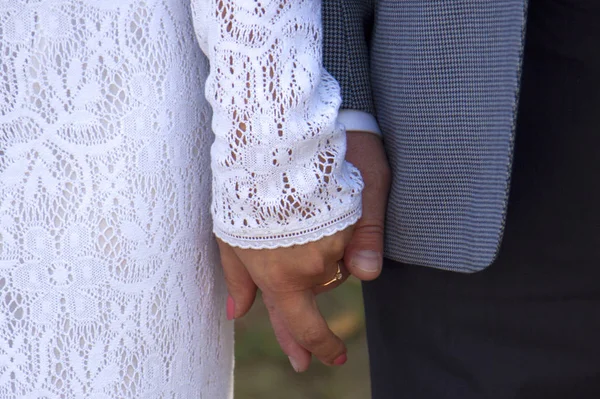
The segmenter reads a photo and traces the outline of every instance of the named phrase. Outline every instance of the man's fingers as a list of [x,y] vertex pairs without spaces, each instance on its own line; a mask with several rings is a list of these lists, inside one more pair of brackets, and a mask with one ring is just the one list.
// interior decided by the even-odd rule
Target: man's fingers
[[277,340],[282,350],[288,356],[292,366],[296,372],[303,372],[307,370],[310,364],[311,358],[311,354],[297,342],[287,328],[282,318],[270,299],[267,295],[263,295],[263,301],[268,311],[271,324]]
[[292,293],[281,295],[272,298],[273,304],[281,318],[285,326],[293,338],[297,342],[326,365],[340,365],[346,362],[346,348],[344,344],[329,328],[325,320],[319,311],[316,303],[315,296],[309,289],[305,291]]
[[227,316],[229,320],[241,317],[247,313],[251,307],[256,297],[257,287],[253,281],[249,273],[232,248],[227,244],[217,239],[221,256],[221,261],[229,294],[230,295],[227,301]]

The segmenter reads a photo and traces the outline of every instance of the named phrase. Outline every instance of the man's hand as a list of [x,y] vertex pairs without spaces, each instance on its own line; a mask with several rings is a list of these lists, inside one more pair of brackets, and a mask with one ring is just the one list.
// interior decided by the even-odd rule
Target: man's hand
[[391,173],[381,138],[369,132],[355,131],[347,131],[347,150],[346,159],[360,170],[365,185],[362,196],[363,209],[361,218],[355,226],[354,233],[350,242],[345,251],[344,262],[351,274],[363,281],[374,280],[381,272],[383,259],[384,233],[384,225],[388,195],[391,183]]

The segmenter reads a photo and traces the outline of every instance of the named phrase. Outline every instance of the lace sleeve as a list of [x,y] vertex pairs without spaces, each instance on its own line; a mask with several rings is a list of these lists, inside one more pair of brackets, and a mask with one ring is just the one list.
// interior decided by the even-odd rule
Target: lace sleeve
[[210,59],[211,70],[206,87],[206,95],[213,108],[212,128],[215,134],[215,141],[212,147],[213,197],[212,208],[215,234],[230,245],[246,248],[273,248],[307,243],[339,231],[356,222],[360,216],[362,181],[358,171],[345,160],[346,144],[344,128],[335,121],[341,100],[338,83],[322,68],[321,0],[193,0],[194,20],[201,47]]

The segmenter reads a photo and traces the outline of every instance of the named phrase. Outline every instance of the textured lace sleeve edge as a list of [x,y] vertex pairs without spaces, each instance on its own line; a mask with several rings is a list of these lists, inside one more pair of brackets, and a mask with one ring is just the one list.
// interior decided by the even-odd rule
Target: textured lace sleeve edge
[[310,227],[276,234],[269,234],[248,236],[232,234],[222,229],[215,223],[213,231],[217,238],[234,247],[245,249],[271,249],[289,247],[296,245],[302,245],[310,242],[314,242],[343,230],[357,222],[362,215],[362,201],[359,195],[349,211],[335,218],[324,221]]

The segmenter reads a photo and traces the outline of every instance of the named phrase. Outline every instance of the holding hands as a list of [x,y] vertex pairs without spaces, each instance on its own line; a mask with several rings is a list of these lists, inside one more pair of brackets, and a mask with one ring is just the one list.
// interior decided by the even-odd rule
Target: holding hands
[[219,241],[222,262],[230,296],[227,303],[227,314],[230,319],[241,317],[247,313],[254,301],[258,287],[262,292],[262,297],[267,308],[276,337],[283,351],[287,354],[294,369],[299,372],[307,370],[313,354],[326,365],[340,365],[346,362],[346,348],[343,342],[331,331],[317,306],[316,295],[338,287],[350,274],[364,281],[371,280],[380,275],[383,256],[383,237],[385,210],[390,183],[390,173],[382,143],[379,137],[368,132],[347,132],[348,149],[346,159],[360,170],[364,181],[362,217],[356,225],[315,242],[285,248],[267,249],[240,249]]
[[[321,1],[266,0],[258,7],[255,2],[234,0],[212,1],[201,2],[193,9],[197,25],[204,27],[199,34],[199,43],[211,61],[211,73],[206,84],[206,95],[212,107],[215,138],[211,153],[213,178],[213,227],[219,240],[222,262],[230,295],[227,305],[228,318],[242,317],[253,304],[257,289],[261,289],[277,339],[297,371],[307,370],[312,353],[326,365],[340,365],[346,361],[346,349],[343,343],[329,328],[317,306],[315,297],[318,293],[335,288],[351,273],[363,281],[376,278],[381,270],[383,247],[383,224],[389,181],[389,171],[380,138],[367,132],[353,132],[346,135],[337,120],[341,98],[339,85],[322,66]],[[363,183],[355,169],[344,160],[344,153],[363,175]],[[350,227],[359,217],[363,184],[362,219]],[[343,276],[338,280],[338,269]]]

